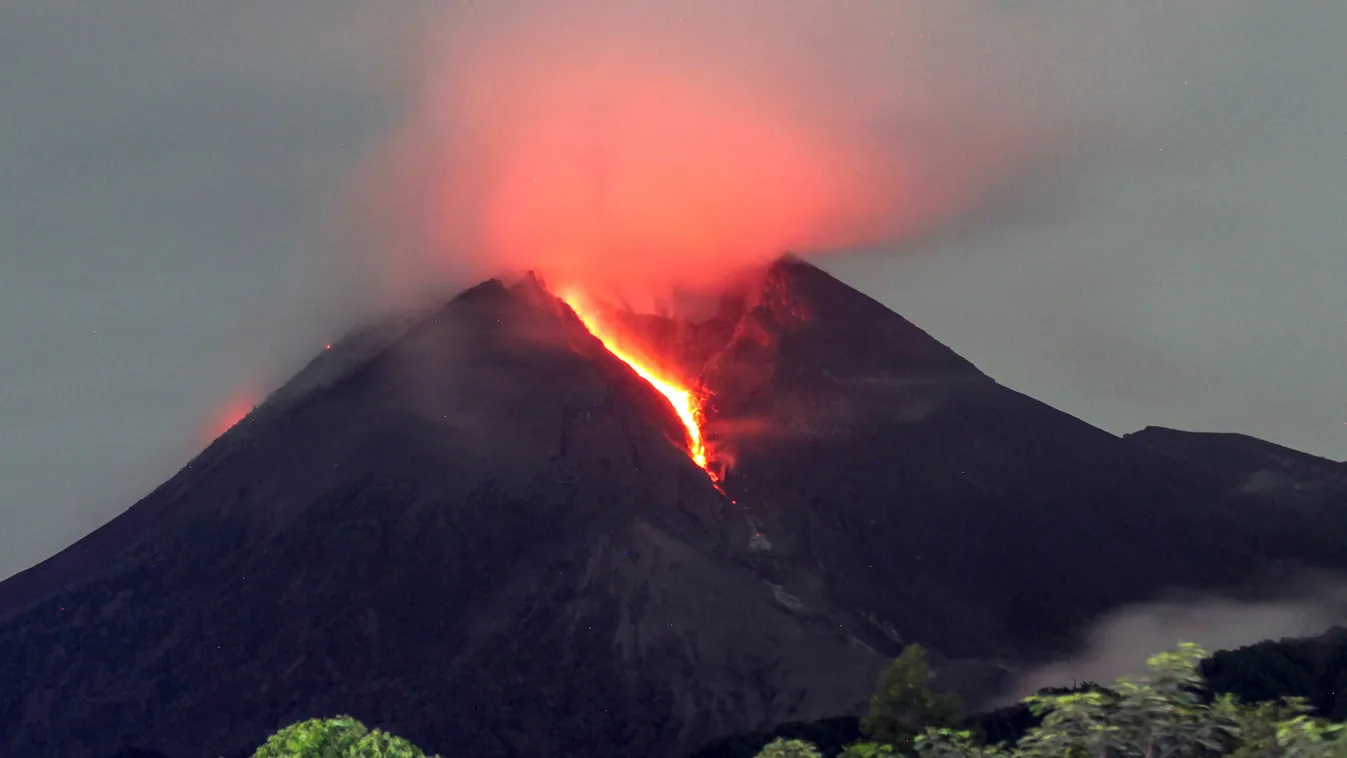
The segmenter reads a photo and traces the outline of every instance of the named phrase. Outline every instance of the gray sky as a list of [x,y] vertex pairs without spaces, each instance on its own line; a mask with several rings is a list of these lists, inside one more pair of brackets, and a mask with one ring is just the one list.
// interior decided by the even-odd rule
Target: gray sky
[[[388,72],[402,62],[397,7],[356,0],[189,2],[47,0],[0,5],[0,305],[0,577],[39,561],[130,505],[198,450],[213,418],[239,394],[259,394],[319,350],[367,300],[355,285],[361,254],[332,243],[333,195],[389,129],[400,104]],[[1034,89],[1060,92],[1053,118],[1072,126],[1048,153],[1018,168],[1001,186],[941,233],[819,262],[907,316],[1004,383],[1120,433],[1150,424],[1250,433],[1339,460],[1347,454],[1347,157],[1347,56],[1340,43],[1347,5],[1337,0],[1267,3],[1175,4],[1092,0],[1059,12],[1059,3],[1004,2],[979,22],[978,40],[1036,49]],[[968,56],[972,42],[952,40],[945,47]]]

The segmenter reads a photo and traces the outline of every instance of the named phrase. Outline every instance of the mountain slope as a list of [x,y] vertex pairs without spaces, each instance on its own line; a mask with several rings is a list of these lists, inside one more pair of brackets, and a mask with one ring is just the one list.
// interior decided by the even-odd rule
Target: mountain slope
[[1347,503],[1347,465],[1240,434],[1189,432],[1158,427],[1149,427],[1125,436],[1128,441],[1157,451],[1181,461],[1191,469],[1209,479],[1213,485],[1227,490],[1275,500],[1284,503],[1333,500]]
[[1162,454],[1179,463],[1204,484],[1220,494],[1239,515],[1240,521],[1256,529],[1264,541],[1296,544],[1295,554],[1307,563],[1341,566],[1344,560],[1343,544],[1347,544],[1347,465],[1240,434],[1187,432],[1157,427],[1150,427],[1124,437],[1130,443]]
[[124,527],[94,533],[55,561],[0,586],[9,616],[0,623],[0,719],[0,755],[102,758],[125,745],[145,746],[177,758],[243,755],[273,730],[301,718],[345,712],[448,755],[680,755],[718,736],[859,711],[879,667],[907,639],[929,643],[946,683],[978,696],[996,688],[996,661],[1026,661],[1067,645],[1073,626],[1114,605],[1152,596],[1180,582],[1222,587],[1245,580],[1263,561],[1297,556],[1299,532],[1271,544],[1238,522],[1238,509],[1176,459],[1114,437],[1001,386],[910,323],[809,265],[787,258],[725,298],[717,315],[703,324],[629,315],[630,324],[710,394],[708,434],[726,472],[722,493],[687,456],[681,423],[660,396],[608,352],[536,280],[478,285],[428,317],[314,365],[127,514]]
[[[171,527],[184,515],[179,505],[183,487],[194,485],[198,479],[192,473],[217,468],[222,458],[233,455],[233,445],[214,445],[189,462],[182,472],[116,517],[50,558],[0,582],[0,620],[30,603],[71,583],[80,581],[101,569],[123,552]],[[264,413],[297,397],[327,385],[386,348],[410,329],[413,322],[406,317],[393,317],[355,330],[315,358],[266,402]]]
[[331,386],[245,421],[159,493],[175,521],[101,573],[26,610],[0,629],[0,674],[8,684],[0,704],[0,751],[7,755],[100,756],[126,744],[148,745],[173,756],[239,755],[282,724],[311,715],[348,712],[426,744],[475,755],[572,754],[582,742],[590,755],[624,755],[629,745],[668,755],[714,735],[795,717],[855,709],[881,659],[831,625],[791,612],[733,554],[748,541],[747,527],[671,439],[682,430],[658,398],[561,312],[545,312],[493,282],[471,291],[379,356]]

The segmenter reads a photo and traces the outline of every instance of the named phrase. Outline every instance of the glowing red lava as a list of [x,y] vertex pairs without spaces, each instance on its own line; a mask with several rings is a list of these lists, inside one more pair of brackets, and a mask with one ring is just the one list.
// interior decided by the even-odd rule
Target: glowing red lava
[[622,340],[616,331],[602,323],[598,309],[591,306],[583,295],[574,291],[567,291],[559,297],[569,305],[591,334],[599,340],[608,351],[624,363],[668,400],[685,429],[689,454],[693,461],[714,480],[715,476],[708,467],[708,456],[701,428],[703,414],[699,396],[692,390],[682,385],[652,362],[623,347]]

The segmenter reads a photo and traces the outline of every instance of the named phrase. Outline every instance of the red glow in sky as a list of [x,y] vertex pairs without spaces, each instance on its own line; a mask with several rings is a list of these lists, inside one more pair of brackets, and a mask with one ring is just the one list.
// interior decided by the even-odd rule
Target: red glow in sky
[[740,12],[723,3],[632,3],[583,2],[474,4],[451,10],[435,24],[421,56],[413,56],[408,112],[372,161],[372,193],[382,238],[375,241],[386,268],[413,282],[438,275],[460,282],[533,268],[553,285],[645,299],[676,288],[715,287],[734,271],[767,262],[785,252],[807,253],[868,244],[930,228],[1003,174],[1021,138],[994,91],[964,86],[920,54],[930,46],[915,35],[898,45],[895,34],[923,22],[904,10],[867,11],[843,21],[830,8],[798,3]]
[[846,176],[854,171],[843,158],[768,108],[713,86],[654,71],[641,71],[609,84],[600,97],[562,79],[544,100],[590,102],[592,107],[564,108],[525,121],[507,136],[510,148],[495,177],[487,210],[485,246],[508,267],[541,269],[550,281],[581,283],[596,289],[668,282],[697,286],[721,282],[730,265],[762,258],[765,250],[779,253],[796,242],[810,239],[847,215],[862,216],[872,202]]

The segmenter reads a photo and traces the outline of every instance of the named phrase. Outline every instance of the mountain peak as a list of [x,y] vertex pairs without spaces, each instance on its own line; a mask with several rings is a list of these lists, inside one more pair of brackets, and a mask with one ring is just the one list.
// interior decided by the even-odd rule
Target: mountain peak
[[768,268],[753,297],[752,306],[767,310],[761,323],[778,325],[783,330],[779,337],[791,336],[790,352],[795,360],[825,368],[845,366],[856,372],[933,376],[967,376],[980,374],[972,364],[897,313],[813,265],[793,256],[778,259]]

